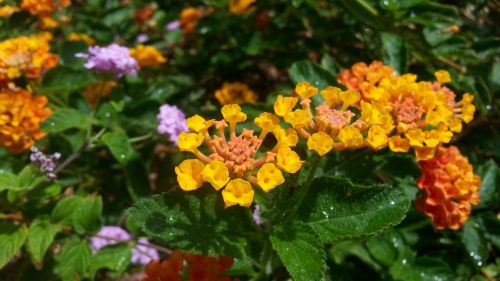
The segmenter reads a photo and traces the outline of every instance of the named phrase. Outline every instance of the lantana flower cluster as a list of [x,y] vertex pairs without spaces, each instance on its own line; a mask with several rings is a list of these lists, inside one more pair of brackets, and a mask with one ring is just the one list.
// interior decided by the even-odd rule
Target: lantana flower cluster
[[419,189],[424,191],[423,195],[417,199],[416,204],[417,208],[431,218],[435,228],[439,230],[446,229],[458,229],[466,222],[470,214],[472,206],[479,204],[479,194],[478,190],[481,184],[481,179],[473,173],[472,165],[469,164],[468,159],[461,154],[457,147],[452,146],[447,148],[440,146],[436,152],[435,158],[419,162],[422,175],[417,181]]
[[[475,109],[472,95],[464,94],[461,101],[456,102],[454,93],[442,84],[450,81],[449,74],[443,70],[436,73],[437,82],[418,81],[415,74],[395,75],[393,69],[378,62],[374,62],[369,66],[363,63],[356,64],[349,70],[344,70],[339,76],[339,82],[347,87],[345,91],[332,85],[320,90],[306,81],[297,84],[295,88],[296,97],[278,96],[274,106],[275,112],[298,131],[299,136],[307,140],[308,148],[323,156],[331,150],[356,149],[367,147],[378,150],[388,147],[394,152],[408,152],[412,147],[418,160],[432,159],[438,145],[450,142],[453,134],[462,131],[462,123],[468,123],[472,120]],[[319,93],[324,101],[313,109],[311,99]],[[300,108],[295,108],[298,103]]]
[[253,91],[244,83],[236,82],[231,83],[225,82],[227,83],[223,83],[222,87],[215,92],[215,97],[219,102],[219,103],[223,105],[230,104],[241,104],[245,103],[254,104],[258,101],[258,95]]
[[49,42],[52,38],[51,33],[39,33],[41,34],[26,36],[20,36],[0,42],[0,85],[4,86],[9,82],[24,75],[28,78],[35,79],[40,78],[40,74],[44,71],[54,67],[58,61],[58,56],[50,52],[50,47]]
[[[208,182],[217,191],[222,190],[222,195],[226,207],[237,205],[248,207],[252,204],[254,196],[252,185],[260,187],[263,191],[268,192],[286,181],[283,172],[292,174],[297,172],[303,164],[299,156],[292,148],[297,144],[298,138],[293,129],[286,130],[279,127],[279,117],[271,113],[264,112],[254,120],[255,125],[261,129],[260,134],[256,135],[253,130],[243,129],[238,135],[236,127],[238,123],[246,121],[247,115],[241,111],[240,105],[230,104],[222,107],[223,120],[206,120],[197,114],[187,120],[187,125],[190,131],[181,133],[178,140],[179,150],[193,153],[197,158],[185,160],[175,169],[180,187],[186,191],[195,190],[202,187],[204,182]],[[272,150],[262,151],[262,143],[267,134],[274,134],[278,142]],[[203,153],[200,148],[204,142],[208,150],[208,154]],[[213,136],[210,131],[214,132]]]
[[69,6],[71,4],[71,0],[23,0],[20,5],[21,9],[25,10],[33,15],[38,17],[39,21],[39,26],[43,29],[48,29],[57,27],[60,23],[52,17],[54,12]]
[[35,142],[45,136],[45,133],[40,130],[40,125],[53,111],[47,107],[48,99],[44,96],[35,96],[26,90],[20,89],[13,90],[8,88],[0,88],[0,145],[4,147],[13,153],[20,153],[29,150]]
[[[179,251],[174,251],[167,260],[161,261],[152,261],[144,270],[146,277],[141,280],[144,281],[181,281],[185,280],[194,281],[202,280],[225,281],[236,281],[239,279],[232,279],[224,273],[227,269],[231,268],[234,262],[232,258],[222,255],[217,258],[188,253],[183,253]],[[183,272],[187,272],[187,279],[183,278]]]

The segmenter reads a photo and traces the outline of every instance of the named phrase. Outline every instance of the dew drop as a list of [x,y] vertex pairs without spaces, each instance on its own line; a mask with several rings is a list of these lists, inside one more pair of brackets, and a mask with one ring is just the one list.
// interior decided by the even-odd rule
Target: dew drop
[[408,260],[404,259],[400,262],[404,265],[408,264],[407,263],[407,261]]
[[111,114],[110,112],[106,112],[105,115],[106,118],[110,118]]
[[395,202],[394,201],[390,201],[391,206],[392,205],[395,205]]
[[121,159],[125,159],[127,157],[123,154],[121,154],[120,157]]

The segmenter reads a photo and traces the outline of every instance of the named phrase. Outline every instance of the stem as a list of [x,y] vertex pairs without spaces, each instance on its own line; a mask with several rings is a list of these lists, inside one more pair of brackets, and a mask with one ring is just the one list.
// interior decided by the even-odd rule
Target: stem
[[307,180],[305,184],[298,189],[298,199],[295,203],[294,207],[285,220],[285,222],[290,222],[295,216],[310,187],[315,177],[316,172],[319,166],[321,158],[318,154],[314,154],[312,161],[312,166]]
[[137,245],[139,245],[156,249],[157,250],[166,254],[170,254],[173,252],[170,249],[160,246],[150,243],[146,244],[147,243],[142,243],[138,241],[132,239],[130,240],[126,240],[118,239],[113,237],[101,235],[95,234],[97,235],[93,235],[93,237],[109,240],[119,242],[127,242],[125,243],[133,242]]
[[85,142],[84,143],[81,147],[67,158],[66,158],[64,162],[58,166],[57,167],[54,171],[55,175],[56,174],[60,172],[75,160],[88,148],[92,147],[93,143],[98,140],[100,136],[104,133],[106,129],[104,128],[103,128],[93,137],[89,140]]
[[129,139],[129,143],[133,143],[140,142],[144,140],[146,140],[152,137],[152,133],[149,133],[145,135],[132,138]]

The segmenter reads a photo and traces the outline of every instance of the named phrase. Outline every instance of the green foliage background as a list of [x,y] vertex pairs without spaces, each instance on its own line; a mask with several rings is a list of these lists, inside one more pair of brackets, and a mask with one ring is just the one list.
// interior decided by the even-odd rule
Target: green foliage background
[[[500,280],[500,191],[498,162],[500,158],[500,58],[500,1],[364,0],[279,0],[257,1],[256,10],[244,15],[233,15],[227,12],[227,0],[183,1],[162,1],[74,0],[65,12],[72,21],[54,30],[53,51],[61,57],[60,65],[45,74],[42,81],[31,84],[35,92],[47,95],[55,112],[42,127],[49,135],[37,145],[50,152],[60,151],[64,157],[74,155],[76,160],[60,173],[57,182],[48,182],[29,163],[28,155],[12,155],[0,149],[0,280],[111,280],[141,269],[122,262],[130,259],[132,242],[104,248],[93,255],[87,240],[103,225],[125,225],[136,237],[144,236],[165,247],[210,255],[227,254],[237,259],[231,273],[243,280],[355,280]],[[224,209],[219,195],[205,189],[190,193],[180,192],[172,168],[186,157],[156,132],[156,114],[161,103],[177,104],[188,115],[217,116],[219,107],[213,93],[226,81],[243,81],[259,94],[260,103],[243,107],[251,120],[261,112],[271,110],[275,96],[287,92],[297,82],[307,80],[320,87],[337,84],[336,73],[358,61],[382,60],[400,73],[415,72],[421,80],[431,79],[434,71],[445,68],[452,74],[452,88],[458,93],[469,92],[475,96],[476,119],[452,140],[469,159],[482,179],[481,204],[474,209],[470,219],[460,231],[435,231],[429,219],[415,210],[413,202],[417,192],[415,181],[419,176],[418,166],[410,155],[395,155],[385,151],[374,153],[365,150],[330,154],[327,159],[312,163],[298,175],[299,186],[310,186],[307,194],[280,187],[267,194],[255,194],[267,223],[263,228],[254,224],[249,210],[236,207]],[[82,94],[84,87],[100,78],[83,67],[83,62],[73,56],[88,49],[84,43],[65,40],[71,32],[86,33],[103,45],[117,41],[123,45],[134,46],[138,35],[144,32],[149,35],[148,45],[154,45],[170,58],[168,63],[157,68],[141,70],[139,77],[120,79],[119,85],[94,113]],[[194,33],[185,36],[181,30],[166,31],[163,26],[177,19],[182,9],[188,6],[214,7],[214,11],[200,20]],[[0,22],[0,40],[37,32],[35,18],[24,11]],[[134,19],[134,11],[150,3],[157,9],[142,31]],[[265,28],[257,28],[256,19],[267,12],[269,22]]]

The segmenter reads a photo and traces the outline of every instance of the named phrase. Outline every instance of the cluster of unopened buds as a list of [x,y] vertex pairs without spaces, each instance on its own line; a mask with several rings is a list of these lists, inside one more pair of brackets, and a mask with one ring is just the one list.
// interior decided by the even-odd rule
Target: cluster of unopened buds
[[[252,184],[258,186],[267,193],[286,181],[283,172],[294,174],[301,168],[303,162],[297,153],[291,149],[298,143],[298,137],[294,129],[286,129],[279,128],[279,117],[271,113],[264,112],[254,120],[256,126],[262,129],[257,136],[253,130],[244,129],[238,134],[237,129],[237,124],[245,121],[247,117],[236,104],[224,105],[221,111],[223,116],[223,120],[206,120],[198,114],[186,120],[190,132],[182,132],[178,139],[179,150],[193,153],[198,158],[185,160],[175,169],[180,187],[184,190],[188,191],[200,188],[204,182],[209,182],[217,191],[222,189],[222,194],[226,207],[238,204],[242,206],[248,207],[252,204],[254,195]],[[277,140],[275,147],[267,151],[261,151],[263,139],[269,134],[273,134]],[[205,154],[199,149],[204,142],[209,153]],[[214,136],[209,131],[215,131]],[[227,135],[225,129],[229,129]]]

